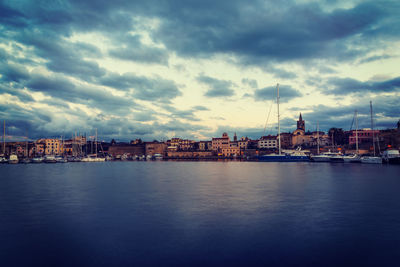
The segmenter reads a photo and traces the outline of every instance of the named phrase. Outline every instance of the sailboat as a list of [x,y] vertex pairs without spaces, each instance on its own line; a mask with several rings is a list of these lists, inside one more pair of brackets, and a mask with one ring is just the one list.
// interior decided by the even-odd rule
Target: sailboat
[[291,153],[282,153],[281,148],[280,124],[279,103],[280,96],[279,95],[279,82],[277,85],[277,96],[278,126],[278,154],[270,154],[258,156],[258,160],[260,161],[267,162],[291,162],[308,161],[310,160],[308,156],[303,152],[299,149]]
[[355,129],[356,135],[356,152],[355,154],[345,155],[342,156],[343,162],[348,163],[360,163],[361,161],[359,154],[359,149],[358,132],[358,114],[356,109],[354,116],[356,124],[355,127],[357,128]]
[[102,157],[98,157],[97,152],[98,151],[97,148],[98,148],[97,145],[97,130],[96,128],[96,132],[95,147],[96,153],[91,155],[88,155],[80,160],[83,162],[104,162],[105,160],[106,159]]
[[376,164],[382,164],[382,158],[376,156],[375,145],[375,137],[373,125],[373,116],[372,105],[372,101],[370,101],[370,105],[371,121],[372,138],[373,148],[373,152],[374,152],[373,156],[367,156],[361,157],[361,163]]

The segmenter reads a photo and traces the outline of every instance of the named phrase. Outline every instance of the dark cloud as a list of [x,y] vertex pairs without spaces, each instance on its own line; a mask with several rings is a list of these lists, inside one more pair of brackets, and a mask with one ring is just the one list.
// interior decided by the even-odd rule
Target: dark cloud
[[[381,36],[390,37],[391,40],[398,40],[399,4],[393,1],[364,1],[346,9],[339,8],[326,10],[323,3],[299,3],[288,1],[284,5],[271,1],[258,1],[251,3],[234,0],[229,3],[210,1],[153,1],[149,1],[120,1],[111,3],[106,1],[80,1],[56,2],[49,4],[27,2],[19,5],[12,2],[7,5],[3,4],[0,9],[4,22],[13,27],[22,27],[28,20],[30,27],[58,33],[63,36],[67,36],[74,32],[83,32],[96,31],[108,34],[125,33],[136,29],[149,31],[153,40],[165,45],[168,50],[174,51],[183,56],[206,56],[216,53],[226,53],[236,55],[248,64],[259,64],[267,59],[281,61],[316,58],[335,58],[341,60],[351,60],[367,51],[373,51],[378,43],[372,37]],[[144,55],[129,50],[129,46],[124,50],[112,50],[115,56],[153,62],[165,61],[162,50],[144,50],[139,47],[138,51],[145,51]],[[157,19],[159,23],[158,27],[148,28],[146,19]],[[365,40],[371,45],[360,48],[359,44]],[[282,73],[276,72],[281,75],[290,75]]]
[[256,80],[252,79],[244,78],[242,80],[242,84],[247,85],[253,88],[258,88],[258,84]]
[[400,10],[398,5],[393,2],[378,3],[370,1],[361,3],[349,9],[335,9],[327,12],[316,3],[306,4],[296,4],[288,2],[287,7],[274,5],[274,2],[258,2],[249,6],[247,2],[233,1],[228,5],[207,2],[203,4],[184,3],[178,8],[170,9],[154,38],[160,38],[168,48],[187,56],[200,55],[207,55],[211,53],[233,53],[242,58],[244,62],[260,64],[267,59],[282,61],[316,58],[335,58],[341,60],[350,60],[365,53],[365,49],[372,51],[373,47],[361,49],[358,43],[365,38],[369,38],[370,32],[374,33],[384,31],[388,34],[392,31],[391,36],[398,39],[398,34],[395,33],[396,23],[383,23],[383,21],[399,21],[392,11],[387,18],[388,9]]
[[326,83],[327,90],[321,91],[326,94],[345,95],[347,94],[369,92],[377,93],[388,92],[394,92],[400,90],[400,76],[390,80],[382,81],[369,81],[363,82],[350,78],[330,78]]
[[372,62],[374,61],[388,59],[392,57],[393,56],[387,55],[375,55],[377,56],[372,56],[361,59],[359,62],[361,64]]
[[134,113],[134,119],[137,121],[141,121],[145,122],[155,120],[156,118],[152,112],[146,111],[142,111],[144,112],[138,112]]
[[199,106],[196,106],[192,107],[192,110],[197,111],[208,111],[209,109],[207,107],[198,105]]
[[140,36],[134,35],[136,36],[128,35],[124,35],[122,36],[117,36],[118,43],[117,47],[109,50],[109,54],[113,57],[120,59],[144,63],[155,63],[164,65],[168,65],[168,60],[169,56],[167,50],[161,48],[148,46],[143,44],[141,40]]
[[29,73],[25,67],[19,64],[7,63],[0,62],[0,72],[1,78],[0,76],[0,81],[5,82],[19,82],[23,80],[25,80],[29,77]]
[[153,101],[170,102],[170,100],[182,95],[181,91],[177,87],[177,86],[173,81],[164,79],[159,77],[149,78],[141,76],[138,76],[132,73],[125,73],[121,75],[116,73],[108,73],[107,75],[99,79],[98,82],[103,85],[122,90],[131,91],[134,97],[142,100]]
[[104,69],[99,66],[96,62],[84,59],[88,57],[94,57],[98,58],[102,57],[100,50],[92,45],[79,42],[75,43],[65,40],[54,34],[49,34],[30,32],[26,32],[20,36],[19,42],[26,44],[24,45],[32,46],[35,50],[37,55],[47,60],[46,66],[52,71],[66,74],[78,77],[84,80],[90,80],[90,79],[103,76],[106,72]]
[[0,96],[5,93],[8,94],[15,96],[22,102],[26,103],[29,102],[33,102],[34,100],[30,94],[25,90],[20,88],[16,88],[8,85],[6,86],[0,84]]
[[154,48],[144,47],[134,48],[128,47],[130,48],[116,48],[109,51],[109,54],[114,57],[119,59],[139,62],[146,63],[156,63],[164,65],[168,65],[168,56],[165,50]]
[[[254,94],[254,98],[256,101],[271,100],[275,100],[277,97],[277,90],[276,86],[269,86],[271,87],[267,87],[260,89],[255,90]],[[279,85],[279,89],[280,99],[281,102],[288,102],[292,99],[303,96],[302,95],[302,93],[288,85]]]
[[206,84],[209,88],[210,89],[205,92],[204,96],[209,97],[229,97],[234,95],[235,93],[233,89],[231,87],[235,86],[232,82],[224,80],[221,80],[207,76],[201,75],[197,77],[197,81],[201,83]]
[[126,97],[115,96],[110,92],[101,88],[97,87],[81,85],[77,85],[68,79],[61,76],[53,75],[55,76],[46,76],[35,74],[31,78],[26,85],[30,90],[44,93],[46,95],[74,103],[79,103],[87,105],[90,108],[95,107],[112,112],[119,110],[125,110],[136,105],[133,100]]

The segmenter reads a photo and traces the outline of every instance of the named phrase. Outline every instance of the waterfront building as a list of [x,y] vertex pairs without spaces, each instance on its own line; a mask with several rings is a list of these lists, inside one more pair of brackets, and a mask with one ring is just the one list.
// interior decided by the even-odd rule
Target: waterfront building
[[280,134],[281,142],[281,148],[283,149],[287,149],[292,147],[292,134],[290,133],[282,133]]
[[158,154],[165,155],[165,154],[167,151],[167,144],[162,142],[144,142],[145,146],[145,154],[151,156],[155,155],[153,154]]
[[44,139],[45,149],[45,155],[59,155],[63,153],[63,149],[62,145],[61,140],[57,139]]
[[229,145],[227,147],[223,147],[221,153],[222,151],[222,155],[226,157],[235,156],[239,156],[241,151],[239,145],[237,141],[232,141],[234,142],[229,142]]
[[141,156],[145,154],[145,145],[142,143],[134,144],[127,144],[121,143],[123,144],[116,144],[116,143],[108,147],[108,154],[114,156],[114,157],[119,156],[125,155],[134,156]]
[[242,151],[247,149],[248,148],[248,144],[249,140],[248,137],[241,137],[241,138],[238,142],[239,146]]
[[275,149],[278,147],[278,143],[277,136],[273,136],[270,135],[266,136],[262,136],[258,141],[258,148],[261,149]]
[[200,141],[198,145],[199,150],[202,151],[211,151],[212,149],[212,141]]
[[348,134],[349,138],[349,145],[352,146],[356,144],[356,140],[358,139],[358,144],[371,144],[372,146],[372,141],[373,135],[376,139],[377,138],[379,134],[379,130],[374,130],[367,128],[360,130],[355,131],[357,130],[346,131],[345,134]]
[[193,140],[177,138],[175,137],[176,138],[171,138],[171,140],[168,140],[166,143],[168,147],[171,151],[176,150],[174,151],[185,150],[193,150],[195,147],[196,142]]
[[222,136],[223,137],[217,138],[212,138],[212,150],[216,152],[222,152],[222,149],[225,149],[229,148],[230,139],[227,133],[225,131]]
[[40,156],[44,155],[45,151],[45,144],[43,143],[41,143],[37,141],[34,143],[33,152],[34,155]]

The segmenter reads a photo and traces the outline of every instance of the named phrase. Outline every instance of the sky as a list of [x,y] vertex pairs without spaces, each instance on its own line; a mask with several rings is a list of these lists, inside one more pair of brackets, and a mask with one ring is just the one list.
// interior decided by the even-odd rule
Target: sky
[[373,106],[375,128],[394,128],[400,117],[400,1],[344,1],[324,0],[272,1],[162,0],[130,1],[116,0],[56,0],[48,1],[0,0],[0,120],[6,120],[7,140],[34,139],[45,137],[70,137],[75,133],[85,133],[91,137],[98,128],[99,139],[127,141],[139,138],[143,140],[166,140],[172,137],[206,140],[226,132],[256,139],[263,135],[277,133],[276,86],[280,87],[280,120],[282,131],[294,131],[300,111],[306,124],[306,130],[315,131],[318,124],[320,130],[326,131],[332,127],[354,129],[354,115],[356,110],[359,128],[370,128],[370,100]]

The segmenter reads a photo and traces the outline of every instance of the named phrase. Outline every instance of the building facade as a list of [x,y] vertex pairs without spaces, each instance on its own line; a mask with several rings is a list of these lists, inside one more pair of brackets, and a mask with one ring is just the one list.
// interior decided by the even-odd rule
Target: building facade
[[269,135],[270,136],[265,136],[261,137],[258,141],[258,148],[261,149],[274,149],[278,147],[278,143],[277,136],[273,136]]

